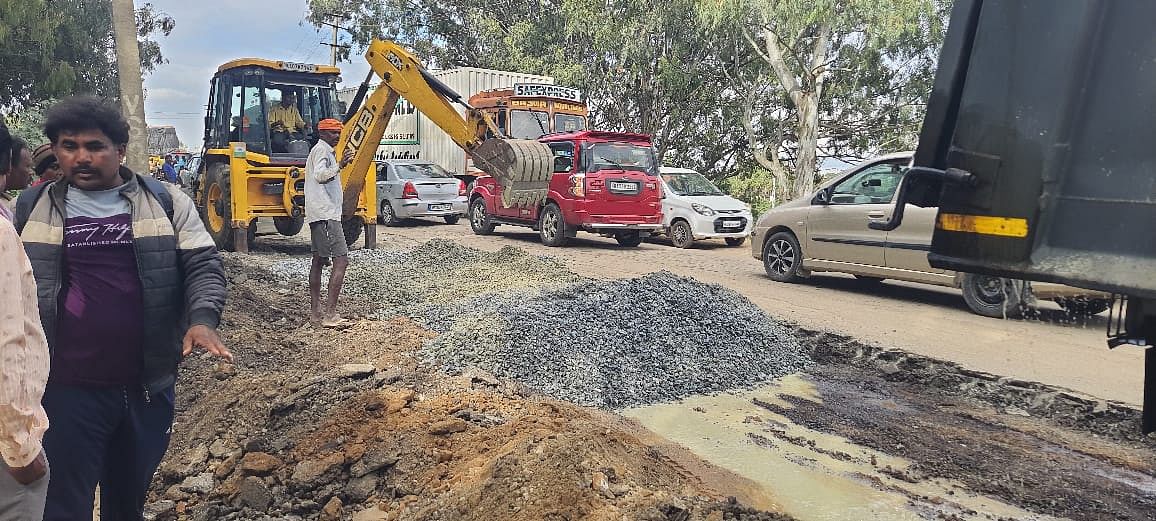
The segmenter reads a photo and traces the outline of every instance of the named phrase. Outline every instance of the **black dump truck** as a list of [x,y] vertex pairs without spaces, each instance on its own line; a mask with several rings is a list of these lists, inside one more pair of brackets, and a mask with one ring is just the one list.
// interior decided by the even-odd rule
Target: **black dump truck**
[[896,210],[889,221],[870,225],[887,230],[900,224],[904,202],[939,209],[929,260],[934,267],[1020,279],[1047,281],[1116,294],[1108,329],[1108,346],[1134,345],[1146,348],[1143,431],[1156,431],[1156,351],[1150,347],[1156,342],[1156,29],[1156,2],[1149,0],[956,0],[912,168],[899,190]]

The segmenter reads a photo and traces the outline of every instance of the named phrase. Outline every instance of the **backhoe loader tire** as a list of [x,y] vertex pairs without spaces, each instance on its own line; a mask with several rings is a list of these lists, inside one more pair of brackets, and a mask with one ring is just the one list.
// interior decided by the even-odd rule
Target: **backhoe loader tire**
[[295,218],[293,217],[274,217],[273,222],[276,229],[282,236],[296,236],[303,229],[304,223],[304,216]]
[[347,245],[351,247],[361,236],[363,231],[364,225],[362,218],[358,217],[352,217],[342,221],[342,226],[343,232]]
[[235,239],[232,224],[230,171],[228,165],[224,163],[215,163],[208,166],[203,183],[202,198],[199,202],[201,217],[207,231],[213,239],[219,251],[235,251]]

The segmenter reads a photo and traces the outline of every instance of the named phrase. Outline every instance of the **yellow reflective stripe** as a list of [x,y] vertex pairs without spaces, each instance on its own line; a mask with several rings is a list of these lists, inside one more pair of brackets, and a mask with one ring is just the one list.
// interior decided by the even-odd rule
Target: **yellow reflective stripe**
[[987,216],[980,216],[956,214],[946,214],[940,213],[937,220],[937,227],[942,230],[1008,237],[1025,238],[1028,234],[1028,219]]

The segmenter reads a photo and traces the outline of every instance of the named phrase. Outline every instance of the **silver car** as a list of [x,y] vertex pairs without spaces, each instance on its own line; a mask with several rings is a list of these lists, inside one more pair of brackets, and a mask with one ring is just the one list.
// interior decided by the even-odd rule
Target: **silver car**
[[1056,284],[1023,282],[989,276],[955,272],[931,267],[928,258],[937,209],[906,206],[902,226],[889,232],[869,229],[868,222],[888,219],[894,207],[892,200],[911,161],[912,152],[904,152],[876,158],[847,170],[825,182],[812,195],[784,203],[759,217],[751,236],[753,257],[762,261],[767,274],[778,282],[795,282],[816,272],[839,272],[851,274],[869,285],[892,279],[959,288],[969,308],[977,314],[994,317],[1017,316],[1033,299],[1051,299],[1073,314],[1089,315],[1106,311],[1111,305],[1110,295]]
[[378,164],[377,183],[378,223],[390,226],[394,225],[405,219],[424,217],[439,217],[449,224],[456,224],[468,209],[466,185],[439,165],[425,161],[385,161]]

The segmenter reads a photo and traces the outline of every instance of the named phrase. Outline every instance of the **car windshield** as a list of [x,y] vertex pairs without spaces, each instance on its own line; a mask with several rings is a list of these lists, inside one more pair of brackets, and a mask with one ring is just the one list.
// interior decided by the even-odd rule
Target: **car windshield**
[[452,177],[448,172],[438,165],[434,164],[426,164],[402,164],[394,165],[394,170],[399,178],[408,180],[430,178],[448,178]]
[[663,174],[663,178],[667,185],[675,194],[683,196],[716,195],[726,195],[721,190],[716,187],[707,179],[702,175],[698,173],[677,173],[675,174]]
[[629,170],[640,171],[650,175],[655,175],[656,169],[654,155],[651,148],[627,143],[596,143],[588,148],[588,171],[593,172],[601,170]]

